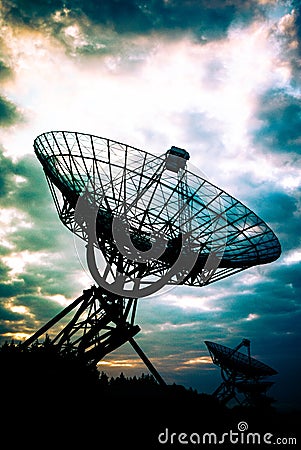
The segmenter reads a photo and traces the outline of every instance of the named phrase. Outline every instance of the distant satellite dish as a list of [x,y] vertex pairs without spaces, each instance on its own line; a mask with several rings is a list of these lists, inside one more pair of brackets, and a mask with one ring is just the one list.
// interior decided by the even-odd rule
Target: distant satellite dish
[[[255,378],[273,375],[278,373],[273,369],[267,365],[239,351],[213,342],[205,341],[205,343],[212,357],[213,362],[217,365],[234,371],[242,376],[245,376],[249,378]],[[246,339],[244,343],[245,346]]]
[[[273,384],[271,381],[263,380],[263,378],[277,374],[276,370],[250,356],[250,341],[244,338],[241,343],[233,349],[217,343],[206,341],[205,342],[211,356],[213,363],[221,368],[221,372],[223,380],[222,384],[217,388],[213,395],[226,404],[234,398],[238,403],[249,404],[260,403],[268,398],[263,396]],[[246,355],[238,350],[243,346],[247,348],[248,352]],[[239,401],[238,392],[243,394],[243,401]]]

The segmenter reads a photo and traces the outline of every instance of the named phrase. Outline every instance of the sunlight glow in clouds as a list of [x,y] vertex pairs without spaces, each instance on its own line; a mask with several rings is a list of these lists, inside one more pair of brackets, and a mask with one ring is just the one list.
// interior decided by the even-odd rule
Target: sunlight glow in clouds
[[33,264],[39,266],[46,263],[44,262],[47,261],[47,254],[43,252],[30,252],[27,250],[18,253],[14,252],[9,255],[2,258],[5,263],[11,269],[10,273],[12,277],[15,275],[20,274],[24,271],[27,264]]
[[201,357],[197,357],[184,362],[185,365],[190,365],[207,364],[213,364],[210,356],[205,356]]
[[[149,143],[143,135],[146,124],[155,136],[172,136],[173,141],[183,143],[182,129],[184,124],[178,122],[180,114],[188,111],[203,114],[219,123],[222,143],[228,154],[240,153],[248,147],[248,130],[256,105],[256,95],[261,93],[271,82],[286,83],[286,77],[276,65],[272,55],[273,47],[269,39],[269,30],[265,24],[255,23],[244,30],[232,29],[227,40],[220,43],[213,42],[200,46],[187,39],[174,42],[162,41],[157,43],[154,49],[132,74],[119,65],[117,56],[115,76],[105,65],[105,56],[102,65],[92,59],[82,65],[66,56],[58,46],[39,33],[23,33],[16,35],[7,26],[6,43],[10,50],[16,73],[15,79],[6,85],[7,96],[18,101],[20,108],[30,112],[33,133],[38,133],[51,129],[77,129],[109,136],[146,148],[153,148],[160,153],[166,149],[159,146],[158,138]],[[9,155],[13,157],[32,151],[33,134],[29,134],[26,126],[22,126],[14,136],[8,133],[4,142]],[[215,61],[220,72],[214,84],[208,81],[208,61]],[[75,27],[68,27],[70,35],[79,33]],[[116,123],[118,123],[118,131],[116,137]]]
[[[222,182],[223,173],[227,178],[226,189],[231,189],[233,174],[252,173],[258,182],[269,179],[285,187],[295,188],[301,184],[300,170],[283,166],[254,148],[250,138],[250,131],[258,124],[254,118],[258,105],[258,97],[271,86],[287,86],[290,76],[289,66],[280,62],[280,56],[270,35],[273,24],[256,22],[244,29],[231,28],[227,39],[220,42],[209,42],[200,46],[186,38],[170,42],[163,39],[148,44],[152,49],[132,72],[121,64],[119,56],[103,56],[101,61],[91,58],[82,63],[66,56],[60,46],[38,32],[14,34],[8,26],[6,43],[10,50],[16,74],[13,80],[6,84],[5,91],[9,98],[17,101],[21,110],[25,110],[31,124],[30,128],[25,124],[17,125],[17,133],[4,132],[3,140],[7,155],[13,158],[32,152],[33,139],[40,133],[53,129],[78,130],[116,139],[152,152],[162,153],[173,144],[189,149],[194,165],[204,164],[208,149],[213,154],[219,152],[219,158],[215,160],[214,166],[206,165],[215,177],[217,172]],[[204,126],[201,120],[214,121],[216,139],[209,148],[196,128],[189,136],[187,117],[193,112],[201,130]],[[75,26],[66,28],[68,33],[77,37],[79,30]],[[282,30],[287,26],[288,19],[279,25]],[[212,74],[209,69],[213,63],[215,68]],[[247,154],[249,164],[244,163]],[[112,70],[112,60],[116,64]]]
[[[216,305],[215,302],[222,298],[227,294],[226,290],[220,290],[208,287],[210,288],[206,288],[206,295],[202,295],[202,291],[197,294],[193,295],[193,292],[189,295],[185,295],[181,294],[181,290],[177,289],[177,294],[169,294],[164,296],[164,302],[172,306],[176,306],[184,310],[188,309],[211,313],[209,312],[221,311],[221,307]],[[189,288],[192,292],[193,288]]]
[[0,233],[4,235],[10,233],[14,231],[20,227],[31,228],[31,223],[26,220],[26,216],[23,212],[16,208],[4,208],[0,210]]
[[13,306],[10,308],[12,312],[15,312],[19,314],[31,315],[31,314],[28,308],[24,306]]
[[122,368],[126,367],[135,368],[139,367],[143,368],[143,362],[139,359],[130,359],[116,360],[114,359],[109,361],[103,359],[97,363],[98,366],[102,368],[106,369],[106,367],[115,368]]
[[67,299],[64,295],[58,294],[54,295],[45,297],[49,299],[49,300],[57,302],[57,303],[63,307],[65,307],[69,305],[70,303],[70,299]]

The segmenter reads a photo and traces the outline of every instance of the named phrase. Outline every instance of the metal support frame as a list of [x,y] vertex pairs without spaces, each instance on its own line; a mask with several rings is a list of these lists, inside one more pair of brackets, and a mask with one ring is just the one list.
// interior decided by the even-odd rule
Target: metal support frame
[[[280,243],[272,231],[259,217],[240,202],[202,177],[189,171],[185,166],[189,156],[188,151],[173,146],[167,153],[157,156],[119,142],[83,133],[63,131],[51,131],[38,136],[34,142],[35,153],[42,165],[61,221],[74,234],[88,243],[87,254],[91,255],[95,248],[101,251],[107,264],[102,277],[106,282],[122,273],[124,285],[133,289],[134,297],[139,297],[142,290],[136,289],[143,281],[144,287],[159,282],[166,276],[166,283],[200,286],[214,282],[252,266],[273,261],[279,257],[281,252]],[[107,354],[126,342],[130,343],[160,384],[166,384],[133,338],[141,330],[134,322],[138,298],[122,297],[130,292],[118,289],[119,296],[98,287],[92,287],[45,325],[22,345],[28,345],[61,321],[66,323],[56,334],[53,341],[59,348],[71,347],[90,361],[97,362]],[[143,259],[129,256],[130,252],[121,252],[113,236],[113,219],[118,218],[122,221],[126,216],[128,240],[122,243],[122,249],[136,248],[140,253],[146,253],[154,244],[154,236],[163,235],[167,243],[160,256]],[[182,236],[184,232],[189,235],[191,242],[192,267],[181,264],[174,274],[172,270],[181,252],[185,254]],[[91,217],[89,207],[83,215],[77,208],[79,201],[86,201],[93,213]],[[94,276],[95,281],[108,289],[111,282],[103,284]],[[72,312],[74,316],[67,322],[67,315]],[[227,386],[227,380],[224,381],[221,393]],[[96,266],[93,252],[92,262]],[[206,262],[210,258],[210,268]]]
[[134,336],[140,331],[140,327],[134,324],[137,305],[137,299],[119,297],[99,287],[92,286],[90,289],[84,290],[82,295],[75,300],[37,331],[22,344],[23,347],[28,347],[51,329],[53,330],[59,323],[64,321],[72,311],[74,316],[52,337],[52,342],[62,351],[67,348],[75,350],[80,356],[95,364],[108,354],[128,341],[158,382],[163,387],[166,383],[134,339]]

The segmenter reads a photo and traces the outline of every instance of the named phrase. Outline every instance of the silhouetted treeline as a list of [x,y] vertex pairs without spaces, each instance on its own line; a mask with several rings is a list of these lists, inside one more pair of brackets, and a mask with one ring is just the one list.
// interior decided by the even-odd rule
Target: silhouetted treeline
[[66,439],[65,446],[77,448],[81,445],[85,448],[90,444],[100,450],[123,448],[138,448],[143,450],[161,448],[197,448],[197,446],[184,445],[177,443],[163,445],[158,442],[158,435],[168,429],[168,433],[223,432],[233,429],[237,432],[237,424],[244,420],[252,431],[257,432],[284,433],[294,435],[299,427],[300,414],[282,415],[273,408],[264,411],[238,407],[233,409],[223,406],[210,395],[175,384],[161,387],[152,375],[142,373],[140,377],[127,377],[122,373],[117,377],[110,377],[104,372],[99,372],[96,365],[90,363],[71,348],[67,347],[61,350],[47,337],[43,343],[34,343],[28,348],[14,342],[6,343],[0,347],[0,369],[1,419],[0,424],[2,435],[8,437],[12,448],[27,447],[33,448],[33,440],[39,432],[44,436],[39,449],[52,442],[56,448],[63,448],[62,439]]
[[24,347],[20,344],[5,342],[0,348],[0,362],[1,368],[0,375],[1,387],[13,388],[13,392],[18,392],[20,396],[34,395],[40,390],[44,390],[46,394],[56,392],[64,393],[64,395],[73,394],[75,388],[78,393],[87,390],[87,386],[93,391],[93,395],[100,393],[104,395],[139,395],[144,394],[150,396],[160,392],[160,387],[152,375],[142,373],[140,377],[125,377],[122,371],[118,377],[110,377],[103,371],[99,372],[96,365],[88,361],[74,350],[71,346],[60,349],[47,337],[42,343],[35,342],[30,347]]

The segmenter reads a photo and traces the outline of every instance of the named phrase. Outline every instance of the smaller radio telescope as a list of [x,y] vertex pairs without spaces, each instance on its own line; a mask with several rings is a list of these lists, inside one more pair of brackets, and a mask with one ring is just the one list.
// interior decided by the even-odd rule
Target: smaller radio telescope
[[[219,387],[214,391],[213,396],[220,400],[222,404],[226,404],[233,400],[238,404],[244,406],[264,406],[271,403],[272,399],[266,395],[268,390],[275,383],[265,378],[278,374],[275,370],[269,366],[259,361],[251,356],[250,347],[250,340],[244,338],[241,343],[233,349],[217,343],[205,341],[211,357],[214,364],[221,368],[221,375],[223,380]],[[243,346],[248,350],[246,354],[239,351]]]
[[61,222],[86,245],[86,257],[89,270],[96,283],[24,342],[22,346],[27,347],[45,333],[49,333],[53,343],[61,349],[70,347],[91,362],[97,363],[106,355],[128,341],[160,384],[166,384],[133,338],[141,329],[135,322],[138,299],[148,296],[160,291],[164,286],[179,285],[202,287],[254,266],[273,262],[281,255],[281,246],[276,236],[267,224],[241,202],[190,169],[189,163],[190,155],[186,150],[174,146],[160,155],[155,155],[123,143],[89,134],[66,131],[52,131],[39,135],[34,142],[35,153],[42,166]]

